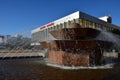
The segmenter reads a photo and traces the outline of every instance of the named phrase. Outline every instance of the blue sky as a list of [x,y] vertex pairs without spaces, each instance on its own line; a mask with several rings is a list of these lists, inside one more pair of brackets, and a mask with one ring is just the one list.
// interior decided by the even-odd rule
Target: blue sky
[[100,17],[106,15],[111,15],[113,18],[113,23],[117,25],[120,25],[120,6],[120,0],[0,0],[0,34],[5,35],[14,35],[19,33],[22,34],[28,34],[31,30],[36,28],[47,23],[65,16],[72,13],[76,11],[81,11],[87,13],[96,17]]

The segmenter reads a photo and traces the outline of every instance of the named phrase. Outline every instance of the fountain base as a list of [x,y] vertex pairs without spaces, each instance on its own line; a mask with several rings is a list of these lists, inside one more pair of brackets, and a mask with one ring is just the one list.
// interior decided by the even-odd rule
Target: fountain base
[[[101,48],[108,48],[108,45],[111,43],[106,42],[108,43],[98,40],[75,40],[77,41],[72,40],[53,40],[55,41],[51,41],[49,44],[50,49],[49,51],[49,55],[48,57],[50,62],[53,63],[62,65],[71,66],[86,66],[101,65],[102,63],[102,55],[103,57],[102,53]],[[76,43],[77,42],[77,45]],[[70,45],[67,45],[68,44]]]
[[50,50],[49,53],[49,61],[52,63],[63,65],[70,66],[89,66],[89,53],[78,53],[80,54],[76,53],[71,53],[64,51],[60,51]]

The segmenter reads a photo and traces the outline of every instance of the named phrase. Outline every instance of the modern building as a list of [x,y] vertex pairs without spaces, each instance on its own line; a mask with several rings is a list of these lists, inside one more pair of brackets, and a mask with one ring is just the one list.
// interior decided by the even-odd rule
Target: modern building
[[1,36],[0,34],[0,44],[3,43],[4,43],[4,36]]
[[43,41],[48,41],[53,39],[53,38],[49,33],[49,31],[53,30],[57,30],[65,28],[67,28],[69,24],[70,25],[72,23],[79,23],[82,27],[87,28],[85,27],[94,28],[101,29],[107,31],[112,31],[114,29],[120,29],[120,27],[116,25],[112,24],[112,18],[110,16],[106,16],[98,18],[95,17],[85,13],[78,11],[69,15],[59,19],[51,22],[49,23],[39,27],[33,30],[32,30],[31,34],[32,32],[32,41],[31,45],[40,45],[40,43],[38,42]]

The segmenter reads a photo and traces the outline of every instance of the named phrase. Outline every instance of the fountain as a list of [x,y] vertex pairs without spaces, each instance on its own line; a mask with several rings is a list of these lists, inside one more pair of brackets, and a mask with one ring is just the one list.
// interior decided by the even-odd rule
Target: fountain
[[82,28],[79,24],[75,23],[73,23],[67,28],[66,28],[58,30],[54,30],[50,31],[50,34],[55,38],[57,39],[53,40],[52,40],[48,42],[40,42],[43,48],[47,48],[49,49],[48,54],[49,54],[48,57],[49,62],[54,64],[68,66],[82,66],[86,67],[102,65],[105,61],[103,53],[108,50],[111,49],[113,49],[113,41],[109,40],[111,41],[101,38],[100,39],[101,34],[102,34],[100,30],[89,28]]

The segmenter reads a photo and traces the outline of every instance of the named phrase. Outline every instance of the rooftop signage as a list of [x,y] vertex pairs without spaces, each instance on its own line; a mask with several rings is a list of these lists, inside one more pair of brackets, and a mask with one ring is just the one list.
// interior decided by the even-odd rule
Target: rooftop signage
[[50,23],[44,26],[40,27],[40,29],[44,29],[49,27],[54,26],[54,23]]
[[47,27],[54,26],[54,23],[51,23],[47,25]]

